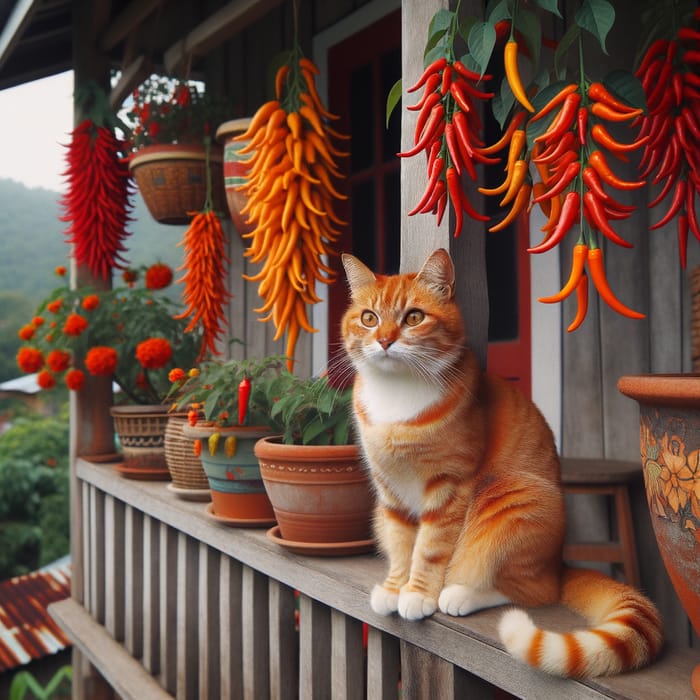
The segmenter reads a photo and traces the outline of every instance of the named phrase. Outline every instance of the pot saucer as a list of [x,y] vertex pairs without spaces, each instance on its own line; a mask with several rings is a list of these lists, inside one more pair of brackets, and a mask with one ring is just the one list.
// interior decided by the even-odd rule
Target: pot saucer
[[126,478],[141,480],[166,481],[170,481],[171,477],[168,468],[134,468],[128,467],[123,463],[114,465],[114,469]]
[[194,501],[211,501],[211,494],[210,489],[190,489],[177,486],[171,482],[172,483],[167,484],[166,489],[183,500]]
[[257,528],[268,527],[276,522],[274,519],[265,518],[259,519],[242,519],[219,515],[214,512],[213,503],[209,503],[205,509],[205,515],[210,519],[221,524],[237,527]]
[[276,525],[265,533],[270,540],[294,553],[305,555],[318,556],[344,556],[365,553],[373,551],[375,547],[375,540],[373,539],[345,542],[331,542],[327,543],[315,542],[301,542],[286,540],[281,536],[279,525]]

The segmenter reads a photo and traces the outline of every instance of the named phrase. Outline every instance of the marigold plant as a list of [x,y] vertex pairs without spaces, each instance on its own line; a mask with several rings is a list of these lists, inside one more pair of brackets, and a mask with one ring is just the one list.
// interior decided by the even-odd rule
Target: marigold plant
[[[125,270],[122,278],[126,285],[107,291],[89,289],[73,290],[64,285],[56,289],[40,304],[31,321],[20,330],[20,337],[25,341],[17,355],[18,366],[26,373],[37,373],[37,381],[42,389],[49,390],[62,383],[73,391],[81,391],[87,375],[111,376],[131,403],[161,403],[171,386],[168,375],[175,367],[189,367],[195,364],[201,342],[201,334],[197,328],[186,332],[186,322],[175,318],[179,308],[177,303],[167,296],[166,290],[173,277],[172,270],[161,262],[141,270]],[[143,287],[137,284],[139,280],[145,281]],[[56,271],[65,275],[65,268]]]

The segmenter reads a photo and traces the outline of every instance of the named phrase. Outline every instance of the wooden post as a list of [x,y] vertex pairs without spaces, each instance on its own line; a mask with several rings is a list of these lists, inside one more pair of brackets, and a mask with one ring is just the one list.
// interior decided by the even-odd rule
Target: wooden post
[[[466,215],[460,238],[454,239],[454,216],[451,211],[444,216],[441,226],[437,228],[435,217],[429,214],[407,215],[421,197],[426,185],[425,159],[421,157],[401,159],[401,271],[417,271],[432,250],[442,247],[450,252],[456,268],[456,295],[465,318],[469,343],[479,358],[481,365],[485,367],[488,336],[488,301],[485,258],[485,227],[483,223],[471,220]],[[441,8],[454,8],[455,3],[444,0],[402,0],[402,77],[404,91],[417,81],[423,70],[423,54],[431,17]],[[407,150],[413,145],[413,137],[417,112],[402,110],[402,149]],[[478,184],[465,177],[464,181],[470,200],[477,210],[481,209],[476,188]],[[466,16],[480,14],[480,3],[470,0],[463,4],[461,11]]]

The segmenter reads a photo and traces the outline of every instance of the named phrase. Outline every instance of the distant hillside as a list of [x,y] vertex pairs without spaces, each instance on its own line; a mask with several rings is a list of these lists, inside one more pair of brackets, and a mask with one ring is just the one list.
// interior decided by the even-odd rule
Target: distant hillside
[[[0,178],[0,251],[0,290],[15,290],[26,295],[35,304],[57,285],[52,272],[57,265],[67,263],[69,250],[64,235],[67,225],[58,219],[62,214],[59,193],[40,188],[30,188],[13,180]],[[185,227],[160,225],[151,218],[138,192],[134,197],[134,221],[129,228],[131,234],[127,240],[128,252],[126,256],[130,264],[139,265],[161,260],[174,267],[180,264],[183,250],[177,246]]]

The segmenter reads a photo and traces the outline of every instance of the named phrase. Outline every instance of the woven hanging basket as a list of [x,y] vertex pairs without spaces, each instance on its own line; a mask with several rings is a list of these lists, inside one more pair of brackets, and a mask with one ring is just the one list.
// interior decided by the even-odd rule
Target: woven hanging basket
[[[164,144],[143,147],[130,160],[129,167],[151,216],[162,224],[187,225],[193,214],[203,209],[206,201],[206,161],[204,145],[185,145]],[[226,197],[224,189],[223,164],[223,148],[219,145],[212,145],[210,155],[210,166],[212,182],[212,197],[214,209],[218,212],[226,212]]]
[[193,445],[193,440],[185,437],[182,429],[188,420],[185,416],[170,415],[165,431],[165,457],[173,485],[178,488],[190,490],[194,489],[209,490],[209,483],[199,458],[194,454]]

